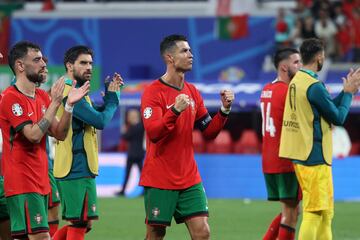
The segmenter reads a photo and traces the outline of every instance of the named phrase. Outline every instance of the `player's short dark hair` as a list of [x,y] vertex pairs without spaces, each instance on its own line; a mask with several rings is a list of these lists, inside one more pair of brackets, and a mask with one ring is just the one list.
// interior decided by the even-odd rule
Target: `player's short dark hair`
[[8,57],[8,62],[9,66],[15,75],[15,64],[16,60],[23,58],[27,55],[29,49],[33,49],[39,51],[41,50],[39,46],[36,44],[29,41],[22,41],[18,42],[10,49]]
[[297,49],[291,48],[281,48],[283,49],[278,49],[274,55],[273,60],[274,65],[277,70],[278,67],[280,62],[289,58],[291,55],[295,54],[299,54],[299,51]]
[[82,45],[79,45],[72,47],[66,51],[64,58],[64,65],[67,72],[67,68],[66,64],[69,63],[74,64],[75,62],[81,54],[88,54],[92,56],[93,58],[93,51],[89,47]]
[[172,35],[167,36],[161,41],[160,46],[160,50],[161,56],[163,56],[165,52],[171,49],[175,46],[177,41],[188,41],[186,37],[187,36],[174,34]]
[[324,51],[324,43],[322,40],[315,38],[311,38],[304,40],[300,47],[300,52],[303,64],[308,64],[314,61],[315,56],[319,53],[323,51]]

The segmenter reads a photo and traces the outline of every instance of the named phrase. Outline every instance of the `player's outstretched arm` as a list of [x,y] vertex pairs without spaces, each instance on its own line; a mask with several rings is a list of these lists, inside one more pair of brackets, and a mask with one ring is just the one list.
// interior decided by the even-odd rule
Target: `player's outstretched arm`
[[[330,94],[322,83],[318,82],[310,86],[307,92],[307,97],[310,103],[318,110],[322,117],[324,117],[328,122],[338,126],[343,125],[345,121],[350,108],[351,103],[353,94],[344,90],[344,92],[341,97],[341,99],[337,99],[338,103],[337,105],[331,98]],[[355,91],[355,89],[352,90]]]
[[74,107],[73,113],[73,117],[87,124],[92,126],[97,129],[104,129],[106,125],[110,122],[119,104],[119,95],[121,87],[124,83],[120,75],[115,73],[112,80],[107,82],[106,91],[103,97],[104,101],[104,105],[99,107],[95,107],[90,104],[86,99],[83,99],[77,103]]
[[232,90],[222,90],[221,89],[220,94],[222,105],[220,110],[213,118],[208,121],[207,120],[207,124],[205,128],[203,128],[202,133],[205,139],[210,140],[216,138],[219,133],[223,128],[227,120],[227,118],[231,110],[231,106],[234,100],[234,94]]

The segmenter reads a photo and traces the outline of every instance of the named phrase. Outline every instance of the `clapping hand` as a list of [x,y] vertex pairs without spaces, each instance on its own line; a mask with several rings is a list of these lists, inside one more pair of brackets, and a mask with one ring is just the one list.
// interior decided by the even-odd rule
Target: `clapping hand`
[[76,86],[76,80],[73,80],[72,85],[72,89],[69,91],[67,100],[67,104],[70,106],[72,106],[82,98],[86,95],[87,95],[90,90],[90,83],[91,82],[87,81],[80,87],[78,88],[74,87]]
[[65,86],[65,77],[63,76],[57,80],[51,88],[51,101],[57,104],[58,104],[58,107],[62,102],[63,97],[63,93]]
[[[120,89],[124,84],[124,82],[120,74],[119,74],[115,72],[113,76],[112,81],[109,82],[107,90],[112,92],[116,92],[120,91]],[[104,81],[106,81],[110,78],[108,77],[106,77],[108,78]]]
[[343,84],[344,92],[348,92],[354,94],[355,94],[358,92],[360,84],[360,68],[354,70],[351,68],[345,79],[345,77],[341,78],[343,79]]

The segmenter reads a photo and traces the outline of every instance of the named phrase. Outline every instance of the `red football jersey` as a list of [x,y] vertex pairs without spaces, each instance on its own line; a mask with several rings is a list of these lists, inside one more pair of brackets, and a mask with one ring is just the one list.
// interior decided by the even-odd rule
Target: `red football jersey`
[[260,101],[261,105],[262,125],[262,134],[263,138],[262,151],[262,165],[264,173],[281,173],[292,172],[294,171],[293,166],[291,161],[284,159],[279,157],[279,150],[284,108],[288,86],[285,82],[275,80],[264,87],[261,93],[261,97]]
[[28,97],[21,93],[15,86],[11,86],[2,93],[2,98],[0,104],[0,126],[2,131],[3,137],[2,172],[4,176],[4,184],[5,196],[9,196],[26,193],[34,192],[44,195],[50,193],[50,188],[48,174],[48,162],[46,152],[46,137],[44,136],[40,143],[34,144],[27,140],[25,136],[21,133],[22,128],[27,124],[32,124],[37,122],[42,118],[50,103],[50,99],[48,95],[44,90],[36,89],[34,98]]
[[[204,105],[203,100],[198,90],[192,84],[185,82],[182,90],[171,86],[159,79],[155,81],[146,88],[143,94],[141,102],[141,109],[142,117],[146,134],[146,156],[140,180],[140,185],[164,189],[185,189],[202,181],[194,158],[192,135],[195,121],[205,116],[208,112]],[[187,94],[190,98],[190,106],[178,115],[172,109],[176,97],[180,94]],[[217,114],[213,119],[208,128],[212,128],[216,134],[220,131],[227,119]]]

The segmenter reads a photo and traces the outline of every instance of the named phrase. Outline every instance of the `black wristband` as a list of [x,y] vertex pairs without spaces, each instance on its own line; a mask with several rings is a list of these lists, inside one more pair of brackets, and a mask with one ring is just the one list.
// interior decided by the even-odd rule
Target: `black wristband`
[[181,111],[180,113],[178,110],[177,111],[173,105],[171,108],[172,112],[176,114],[176,115],[180,115]]

